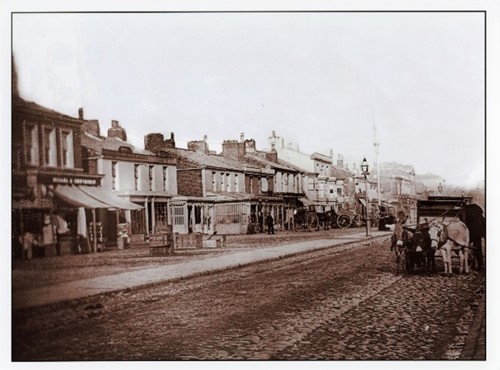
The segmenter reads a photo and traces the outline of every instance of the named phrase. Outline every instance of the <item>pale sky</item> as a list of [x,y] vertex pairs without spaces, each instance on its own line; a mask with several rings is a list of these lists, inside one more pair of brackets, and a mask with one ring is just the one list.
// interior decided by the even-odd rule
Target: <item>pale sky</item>
[[375,158],[373,146],[375,124],[380,145],[379,160],[414,165],[418,175],[430,172],[444,177],[448,184],[472,186],[484,178],[485,140],[484,13],[450,13],[393,13],[140,13],[14,14],[13,19],[13,49],[19,77],[21,97],[76,117],[79,107],[84,107],[86,119],[99,119],[102,134],[109,128],[112,119],[117,119],[127,131],[130,142],[142,148],[144,135],[152,132],[175,133],[177,145],[184,148],[188,140],[200,140],[207,134],[211,150],[220,151],[223,139],[239,139],[241,133],[256,140],[258,149],[267,149],[267,139],[272,131],[290,141],[296,141],[302,151],[329,154],[330,149],[359,164],[365,155],[371,163]]

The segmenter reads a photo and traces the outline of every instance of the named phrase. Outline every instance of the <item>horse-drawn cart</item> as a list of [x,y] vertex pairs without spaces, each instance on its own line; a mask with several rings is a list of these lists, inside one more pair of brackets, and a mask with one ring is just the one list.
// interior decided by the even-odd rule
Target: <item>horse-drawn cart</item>
[[[402,272],[411,273],[417,265],[422,267],[428,272],[434,270],[434,257],[442,257],[440,253],[436,253],[436,249],[438,241],[435,236],[431,236],[438,223],[445,236],[449,234],[443,229],[448,229],[453,226],[454,228],[458,221],[465,220],[467,227],[463,226],[465,229],[469,228],[464,240],[469,240],[469,231],[471,234],[470,242],[472,242],[476,222],[481,222],[482,214],[470,220],[470,213],[480,207],[468,203],[470,199],[465,197],[451,197],[438,196],[434,197],[430,197],[426,200],[417,200],[417,223],[412,225],[404,224],[396,224],[395,232],[392,239],[392,247],[396,253],[397,268]],[[459,243],[449,236],[439,243],[443,243],[450,238],[453,242],[458,243],[457,253],[461,251],[467,252],[469,248],[468,242]],[[449,264],[449,268],[451,272],[451,259],[444,261]],[[473,256],[465,254],[466,258],[471,258],[473,263]],[[402,241],[396,246],[396,240]],[[431,242],[437,244],[433,246]],[[452,253],[449,250],[447,254]]]

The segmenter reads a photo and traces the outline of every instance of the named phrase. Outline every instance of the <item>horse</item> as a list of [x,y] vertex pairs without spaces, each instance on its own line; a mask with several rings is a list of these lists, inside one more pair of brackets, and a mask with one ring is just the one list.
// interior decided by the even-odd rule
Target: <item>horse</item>
[[461,221],[450,222],[447,226],[443,222],[435,221],[429,225],[429,236],[431,240],[431,247],[434,251],[440,248],[442,255],[445,274],[451,275],[452,271],[451,252],[453,251],[458,254],[460,261],[459,271],[461,275],[464,271],[467,275],[469,272],[468,258],[469,246],[469,231],[466,225]]
[[403,223],[398,222],[395,226],[393,235],[391,237],[391,251],[394,251],[396,258],[396,273],[403,273],[409,271],[409,265],[407,249],[408,245],[409,237],[408,231],[403,227]]
[[475,204],[468,204],[464,206],[463,211],[459,216],[460,220],[465,223],[469,231],[470,235],[470,241],[472,245],[473,252],[474,258],[474,266],[477,270],[481,270],[483,265],[483,257],[481,241],[482,238],[486,238],[486,221],[482,209],[479,205]]
[[435,271],[435,258],[434,260],[435,250],[431,246],[431,239],[429,235],[429,228],[427,227],[418,226],[413,234],[410,239],[409,244],[411,246],[412,256],[410,269],[411,271],[415,262],[419,266],[423,266],[426,273],[430,273]]

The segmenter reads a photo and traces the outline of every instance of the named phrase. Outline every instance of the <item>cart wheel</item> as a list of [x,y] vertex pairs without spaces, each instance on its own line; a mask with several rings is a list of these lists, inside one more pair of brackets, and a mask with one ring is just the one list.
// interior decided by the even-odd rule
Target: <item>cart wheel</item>
[[307,225],[307,227],[309,231],[313,231],[318,230],[319,223],[319,219],[316,213],[309,213],[307,216],[307,221],[306,219]]
[[351,220],[349,216],[345,215],[342,215],[337,218],[337,226],[340,228],[348,228],[351,224]]

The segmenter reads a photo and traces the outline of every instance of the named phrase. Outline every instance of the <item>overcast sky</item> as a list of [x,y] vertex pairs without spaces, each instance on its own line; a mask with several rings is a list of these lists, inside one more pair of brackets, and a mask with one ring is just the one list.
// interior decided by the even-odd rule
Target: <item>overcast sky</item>
[[102,133],[106,132],[112,119],[117,119],[127,131],[130,142],[143,148],[144,135],[152,132],[175,133],[177,145],[184,148],[188,140],[200,140],[207,134],[211,150],[220,151],[223,139],[239,139],[241,133],[256,140],[258,149],[267,149],[267,139],[273,130],[288,141],[296,141],[302,151],[329,154],[330,149],[359,164],[365,155],[370,162],[374,161],[374,125],[380,147],[379,160],[414,165],[418,175],[429,172],[445,177],[448,184],[473,185],[484,178],[485,139],[484,94],[484,13],[332,13],[272,13],[28,14],[15,14],[13,18],[13,49],[19,77],[19,90],[23,98],[76,117],[79,107],[84,107],[86,119],[99,119]]

